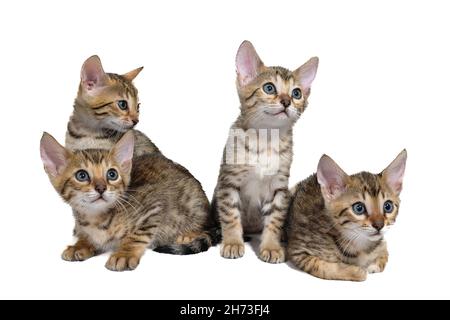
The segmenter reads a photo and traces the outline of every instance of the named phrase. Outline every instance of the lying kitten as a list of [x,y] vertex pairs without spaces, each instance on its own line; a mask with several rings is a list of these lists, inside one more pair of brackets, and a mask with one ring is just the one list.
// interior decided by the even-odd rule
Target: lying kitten
[[212,235],[206,231],[211,224],[208,201],[199,182],[192,177],[187,170],[157,153],[147,154],[133,159],[134,137],[133,132],[127,132],[111,150],[93,149],[70,151],[61,146],[53,137],[45,133],[41,140],[41,157],[46,171],[54,187],[64,200],[71,205],[76,222],[74,233],[78,240],[75,245],[68,247],[62,254],[63,259],[69,261],[82,261],[109,250],[114,250],[105,266],[109,269],[115,271],[132,270],[136,268],[147,247],[162,252],[178,254],[188,254],[206,251],[213,243]]
[[386,169],[379,174],[374,174],[363,172],[349,176],[329,157],[324,154],[319,163],[317,173],[297,185],[294,193],[294,197],[289,214],[289,221],[287,229],[288,239],[288,259],[298,268],[314,276],[325,279],[336,280],[362,281],[366,279],[367,273],[383,272],[388,260],[388,253],[386,243],[383,238],[386,229],[393,225],[397,217],[400,203],[399,196],[401,190],[407,156],[405,149]]
[[84,62],[81,72],[81,79],[77,97],[74,104],[74,110],[69,122],[66,137],[66,147],[71,150],[80,149],[109,149],[129,130],[133,130],[135,137],[135,151],[136,155],[148,153],[159,152],[158,148],[141,132],[133,129],[139,121],[140,106],[138,96],[138,92],[132,82],[143,68],[139,68],[122,75],[104,72],[99,56],[92,56]]
[[244,256],[244,247],[243,234],[262,233],[259,256],[264,262],[279,263],[285,261],[285,253],[280,241],[282,230],[290,201],[290,194],[288,190],[288,181],[292,159],[292,128],[307,106],[311,85],[315,77],[318,65],[318,59],[314,57],[293,72],[281,67],[266,67],[261,60],[250,42],[246,41],[239,48],[236,59],[237,75],[237,87],[241,105],[241,114],[233,126],[226,146],[213,202],[213,210],[220,220],[223,239],[221,255],[226,258],[238,258]]

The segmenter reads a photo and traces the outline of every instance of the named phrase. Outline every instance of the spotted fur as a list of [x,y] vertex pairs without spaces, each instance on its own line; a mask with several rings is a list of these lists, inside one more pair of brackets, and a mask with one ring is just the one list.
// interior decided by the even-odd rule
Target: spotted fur
[[[139,121],[140,105],[138,95],[138,91],[132,82],[143,68],[139,68],[122,75],[104,72],[100,59],[96,56],[92,56],[84,62],[81,72],[81,79],[77,96],[74,105],[74,110],[67,127],[66,140],[66,147],[72,150],[81,149],[111,149],[127,130],[133,130],[136,146],[135,151],[136,155],[148,154],[159,151],[149,138],[140,131],[133,129]],[[125,111],[119,108],[120,101],[125,101],[127,105]]]
[[[299,183],[295,188],[292,204],[289,211],[287,228],[288,244],[288,259],[297,268],[319,278],[335,280],[364,281],[368,273],[382,272],[387,264],[388,258],[387,246],[384,237],[385,230],[393,226],[397,218],[400,202],[399,196],[401,188],[406,159],[406,151],[403,151],[389,167],[379,174],[364,172],[348,176],[327,156],[323,156],[319,164],[318,173]],[[363,203],[367,210],[364,214],[358,215],[353,211],[352,206],[358,202]],[[394,207],[391,213],[385,212],[384,207],[385,201],[392,201]]]
[[[306,108],[312,82],[316,72],[318,61],[315,57],[293,72],[281,67],[265,67],[250,42],[245,41],[239,49],[236,60],[237,72],[237,86],[241,107],[241,114],[233,125],[226,147],[213,200],[213,211],[220,221],[223,240],[220,254],[226,258],[238,258],[244,256],[244,234],[262,233],[259,256],[264,262],[277,263],[285,261],[285,252],[280,240],[290,200],[288,185],[292,156],[292,127]],[[263,90],[266,83],[271,83],[278,91],[274,94],[269,94]],[[293,96],[293,89],[300,89],[302,94],[297,100]],[[244,158],[244,162],[234,161],[240,157]],[[249,159],[258,159],[250,163]],[[235,137],[236,132],[241,133]]]
[[[53,185],[64,201],[72,206],[75,222],[74,234],[78,240],[75,245],[68,247],[62,254],[63,259],[69,261],[82,261],[106,251],[113,251],[106,265],[108,269],[115,271],[132,270],[136,268],[147,247],[160,252],[179,254],[190,254],[205,251],[217,241],[210,215],[209,202],[200,184],[186,169],[157,153],[145,154],[133,157],[134,134],[128,131],[119,141],[111,151],[100,149],[90,149],[71,151],[60,146],[53,137],[45,133],[41,141],[41,154],[45,169]],[[90,177],[89,181],[81,182],[77,180],[76,174],[80,170],[85,170]],[[107,179],[110,168],[119,172],[117,180]]]

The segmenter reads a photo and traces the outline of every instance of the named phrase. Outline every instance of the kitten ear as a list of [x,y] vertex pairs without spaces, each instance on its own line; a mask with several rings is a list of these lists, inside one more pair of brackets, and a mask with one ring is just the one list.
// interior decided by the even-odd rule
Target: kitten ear
[[322,193],[327,200],[331,200],[335,199],[342,194],[345,190],[348,179],[348,175],[327,155],[323,155],[320,160],[318,165],[317,174],[317,179],[321,187]]
[[384,180],[392,190],[397,193],[397,195],[401,192],[402,188],[402,184],[405,170],[407,157],[407,152],[405,148],[387,168],[383,170],[381,174]]
[[145,67],[140,67],[122,75],[125,79],[131,82],[132,82],[143,69]]
[[115,145],[111,152],[114,159],[120,166],[123,171],[127,173],[131,171],[135,140],[133,131],[128,131]]
[[96,54],[87,59],[84,63],[82,67],[81,74],[81,80],[82,84],[87,90],[91,90],[96,87],[100,86],[104,83],[106,76],[102,66],[100,58]]
[[66,167],[68,163],[70,156],[70,152],[58,143],[56,139],[49,134],[44,132],[40,142],[40,152],[41,158],[43,162],[45,170],[50,176],[55,177],[60,174]]
[[264,65],[250,41],[245,40],[240,46],[237,53],[236,58],[236,70],[238,78],[239,84],[242,86],[246,85],[256,78],[256,77],[261,70]]
[[313,57],[300,67],[293,72],[297,75],[298,79],[299,77],[300,84],[303,90],[307,93],[308,95],[310,90],[312,83],[315,78],[317,71],[319,62],[319,58],[317,57]]

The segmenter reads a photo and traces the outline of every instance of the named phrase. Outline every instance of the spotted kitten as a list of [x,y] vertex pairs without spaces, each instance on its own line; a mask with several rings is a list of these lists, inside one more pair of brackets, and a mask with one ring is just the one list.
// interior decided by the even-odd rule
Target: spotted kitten
[[244,255],[243,234],[262,233],[259,256],[264,262],[279,263],[285,261],[285,252],[280,242],[281,233],[290,200],[290,194],[288,190],[288,182],[292,157],[292,128],[306,108],[311,86],[317,71],[318,59],[314,57],[293,72],[281,67],[266,67],[261,60],[250,42],[246,41],[241,44],[236,57],[237,79],[237,88],[241,106],[241,114],[233,125],[225,150],[213,202],[214,211],[220,220],[223,239],[221,250],[221,255],[226,258],[238,258]]
[[383,272],[388,260],[388,253],[386,243],[383,238],[385,231],[395,223],[398,213],[400,203],[399,196],[401,190],[407,156],[405,149],[397,157],[388,167],[379,174],[374,174],[363,172],[349,176],[329,157],[325,155],[320,160],[316,174],[303,181],[296,186],[293,201],[290,209],[287,229],[288,239],[288,259],[296,267],[314,276],[325,279],[336,280],[365,281],[368,273]]
[[69,150],[94,148],[110,149],[127,130],[132,130],[135,136],[136,144],[135,151],[136,155],[148,153],[159,152],[158,148],[141,132],[133,129],[139,121],[140,106],[138,96],[138,92],[132,82],[143,68],[139,68],[122,75],[104,72],[99,56],[92,56],[85,61],[82,67],[80,84],[77,97],[74,104],[74,110],[69,122],[66,137],[66,146]]
[[72,151],[64,148],[51,136],[45,133],[41,140],[41,157],[46,171],[54,187],[64,200],[71,205],[75,219],[74,233],[78,240],[75,245],[68,247],[62,254],[63,259],[69,261],[82,261],[109,250],[113,251],[106,264],[106,268],[115,271],[133,270],[137,267],[142,256],[147,248],[166,253],[181,254],[190,254],[205,251],[212,245],[213,237],[208,231],[211,224],[208,201],[199,182],[192,177],[187,170],[157,153],[147,154],[133,158],[134,138],[133,132],[127,132],[110,151],[102,149],[91,149]]

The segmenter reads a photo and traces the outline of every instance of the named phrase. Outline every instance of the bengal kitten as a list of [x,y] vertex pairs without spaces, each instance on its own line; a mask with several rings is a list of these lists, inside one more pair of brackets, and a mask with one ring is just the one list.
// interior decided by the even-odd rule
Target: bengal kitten
[[143,66],[122,75],[111,73],[105,73],[99,57],[94,55],[86,60],[82,67],[78,94],[75,100],[73,113],[68,124],[68,129],[66,135],[66,147],[71,150],[80,149],[109,149],[129,130],[133,130],[136,139],[135,154],[139,155],[147,153],[159,152],[158,148],[141,132],[133,129],[139,121],[140,106],[137,89],[132,82],[142,70]]
[[217,240],[207,231],[211,225],[208,200],[199,182],[192,177],[187,170],[157,153],[147,154],[133,158],[134,138],[133,132],[127,132],[110,151],[103,149],[91,149],[71,151],[63,147],[51,136],[45,132],[41,140],[41,157],[46,171],[54,187],[64,200],[71,205],[75,219],[74,233],[78,240],[75,245],[68,247],[62,254],[63,259],[69,261],[83,261],[105,251],[114,250],[105,267],[113,271],[133,270],[137,267],[146,247],[159,252],[178,254],[190,254],[205,251]]
[[318,67],[318,58],[313,58],[293,72],[281,67],[266,67],[261,60],[250,42],[244,41],[239,48],[236,59],[237,77],[237,89],[241,105],[241,114],[232,126],[222,162],[213,202],[213,210],[220,220],[223,240],[220,254],[225,258],[241,258],[244,254],[244,246],[243,235],[262,232],[259,256],[264,262],[277,263],[285,262],[285,250],[279,241],[290,201],[290,194],[288,190],[288,182],[292,157],[292,128],[306,108],[311,86]]
[[318,167],[317,173],[298,184],[295,189],[294,198],[290,209],[287,229],[288,239],[288,259],[296,267],[314,276],[325,279],[334,280],[365,281],[368,273],[376,273],[384,270],[388,260],[387,246],[383,237],[387,229],[395,223],[400,205],[399,195],[401,191],[407,156],[405,149],[397,157],[385,170],[378,174],[363,172],[349,176],[329,157],[325,155],[321,157]]

